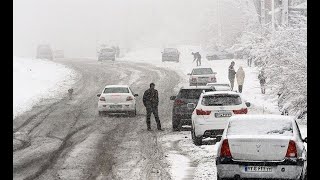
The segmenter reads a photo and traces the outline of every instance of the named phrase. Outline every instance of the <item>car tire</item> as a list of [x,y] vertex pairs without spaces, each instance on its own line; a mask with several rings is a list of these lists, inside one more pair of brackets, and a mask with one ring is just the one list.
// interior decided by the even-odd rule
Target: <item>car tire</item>
[[172,118],[172,127],[173,131],[179,131],[181,129],[180,124],[180,119],[174,116]]
[[192,126],[191,133],[193,141],[196,146],[201,146],[202,144],[202,136],[198,137],[196,136],[194,130]]
[[136,112],[136,108],[134,111],[128,112],[128,115],[131,117],[135,117],[137,113]]
[[100,117],[104,115],[104,112],[103,111],[99,111],[98,113]]

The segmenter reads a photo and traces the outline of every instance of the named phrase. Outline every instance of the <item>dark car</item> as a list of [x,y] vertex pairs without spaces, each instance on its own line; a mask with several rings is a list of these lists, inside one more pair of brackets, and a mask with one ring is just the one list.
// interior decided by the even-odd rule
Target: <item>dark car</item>
[[51,48],[50,45],[44,44],[43,45],[39,45],[37,48],[37,53],[36,58],[39,59],[46,59],[53,60],[53,53]]
[[216,90],[212,87],[208,86],[196,86],[198,87],[193,86],[189,86],[187,87],[181,87],[177,95],[176,96],[172,96],[171,95],[170,100],[174,100],[173,108],[172,113],[172,127],[174,131],[180,130],[183,124],[184,125],[191,125],[191,116],[193,111],[195,107],[198,102],[200,96],[203,91],[207,92],[210,91],[214,91]]
[[162,53],[162,59],[163,63],[165,61],[174,61],[179,62],[179,60],[180,52],[175,48],[165,48],[163,52]]
[[106,60],[110,60],[115,61],[116,55],[116,50],[112,48],[102,48],[99,52],[98,57],[98,61]]

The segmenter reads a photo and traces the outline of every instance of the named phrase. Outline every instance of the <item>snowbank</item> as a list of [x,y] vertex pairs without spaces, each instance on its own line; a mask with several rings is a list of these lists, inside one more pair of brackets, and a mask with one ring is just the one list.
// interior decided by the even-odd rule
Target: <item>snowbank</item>
[[14,118],[22,113],[27,111],[42,100],[55,98],[59,99],[63,97],[74,82],[75,82],[78,75],[74,70],[70,69],[63,65],[47,60],[32,59],[16,57],[13,57],[13,118]]

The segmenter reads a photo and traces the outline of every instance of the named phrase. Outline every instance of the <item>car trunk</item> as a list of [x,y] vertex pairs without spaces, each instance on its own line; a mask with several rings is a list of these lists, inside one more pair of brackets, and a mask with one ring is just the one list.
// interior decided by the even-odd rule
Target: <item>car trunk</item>
[[113,93],[111,94],[104,94],[101,96],[105,97],[106,103],[124,103],[126,102],[126,98],[131,95],[128,93]]
[[247,135],[231,135],[227,136],[231,153],[234,160],[259,161],[279,161],[284,159],[286,154],[290,138],[290,136],[279,136],[261,135],[257,136]]

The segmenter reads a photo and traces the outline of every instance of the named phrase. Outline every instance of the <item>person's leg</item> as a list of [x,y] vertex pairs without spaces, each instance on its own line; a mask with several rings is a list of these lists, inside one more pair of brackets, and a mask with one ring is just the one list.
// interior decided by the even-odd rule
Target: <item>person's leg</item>
[[234,79],[229,79],[231,87],[231,90],[233,90],[234,84]]
[[150,109],[152,108],[146,108],[147,113],[146,118],[146,122],[148,130],[152,129],[151,128],[151,124],[150,119],[152,110]]
[[238,89],[239,87],[239,92],[242,93],[242,85],[239,85]]
[[158,107],[153,107],[153,112],[155,119],[155,120],[157,124],[157,129],[160,130],[161,129],[161,125],[160,120],[158,114]]

